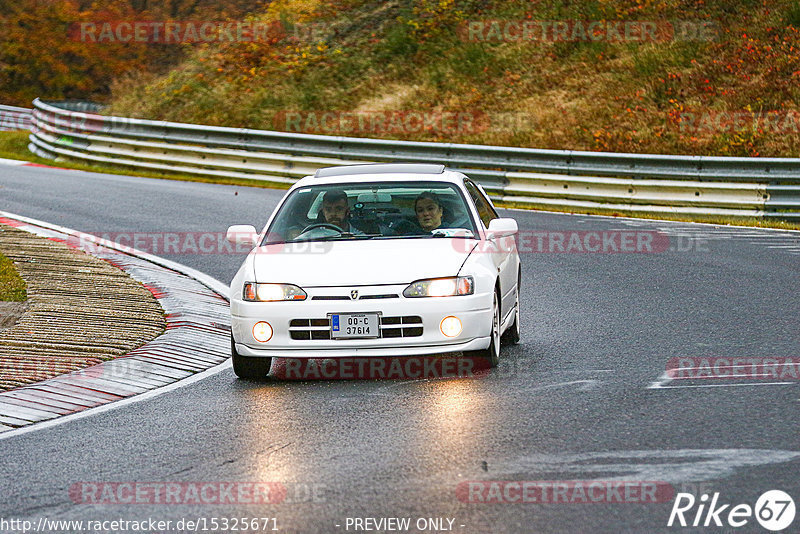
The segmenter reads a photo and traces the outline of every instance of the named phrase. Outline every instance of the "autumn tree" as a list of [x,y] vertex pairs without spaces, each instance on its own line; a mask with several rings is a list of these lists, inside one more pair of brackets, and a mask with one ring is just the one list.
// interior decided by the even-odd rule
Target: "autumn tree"
[[259,3],[241,0],[114,0],[99,2],[83,0],[0,0],[0,103],[28,106],[35,97],[55,99],[87,99],[101,101],[108,97],[110,85],[114,79],[132,72],[163,72],[176,64],[183,58],[187,45],[134,42],[92,42],[82,39],[77,29],[83,21],[95,23],[129,21],[216,21],[234,19],[260,7]]

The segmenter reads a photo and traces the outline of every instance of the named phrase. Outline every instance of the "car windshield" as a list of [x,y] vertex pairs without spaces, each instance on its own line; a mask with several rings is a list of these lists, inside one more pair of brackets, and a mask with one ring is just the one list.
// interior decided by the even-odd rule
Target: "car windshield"
[[476,229],[462,193],[455,185],[441,182],[382,182],[378,183],[355,183],[303,187],[293,191],[274,218],[261,245],[287,242],[325,240],[351,240],[393,238],[475,237]]

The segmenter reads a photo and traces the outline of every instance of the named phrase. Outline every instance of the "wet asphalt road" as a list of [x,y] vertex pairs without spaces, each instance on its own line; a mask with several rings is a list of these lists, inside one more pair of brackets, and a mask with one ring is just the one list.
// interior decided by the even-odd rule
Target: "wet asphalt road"
[[[753,505],[766,490],[782,489],[800,505],[800,391],[797,377],[669,381],[662,376],[672,357],[800,358],[798,320],[800,309],[800,234],[507,210],[523,231],[522,343],[503,350],[501,366],[486,377],[456,380],[255,382],[237,380],[230,369],[149,400],[0,441],[1,519],[60,520],[170,520],[173,532],[177,521],[205,519],[208,532],[222,530],[221,518],[275,518],[280,532],[355,532],[352,518],[411,518],[409,532],[621,532],[666,532],[675,492],[719,494],[719,503]],[[0,166],[0,209],[88,232],[223,232],[232,223],[263,225],[283,191],[101,175],[72,171]],[[265,482],[281,482],[288,492],[282,504],[87,504],[74,502],[69,490],[82,482]],[[464,503],[458,489],[469,481],[658,481],[659,503]],[[619,231],[654,232],[666,250],[650,253],[538,253],[536,237]],[[162,254],[228,283],[241,262],[241,254]],[[416,529],[421,518],[444,518],[441,528]],[[767,532],[752,518],[734,532]],[[784,532],[798,532],[799,518]],[[673,531],[716,531],[674,527]],[[693,521],[696,505],[685,517]]]

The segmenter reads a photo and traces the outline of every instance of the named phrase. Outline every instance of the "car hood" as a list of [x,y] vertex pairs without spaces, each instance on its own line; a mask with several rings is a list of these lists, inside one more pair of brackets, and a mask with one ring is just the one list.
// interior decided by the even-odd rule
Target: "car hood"
[[455,238],[429,238],[425,239],[377,239],[291,243],[263,246],[254,250],[249,259],[253,264],[256,282],[291,283],[302,287],[376,285],[381,284],[402,284],[425,278],[449,276],[455,276],[477,242],[473,239]]

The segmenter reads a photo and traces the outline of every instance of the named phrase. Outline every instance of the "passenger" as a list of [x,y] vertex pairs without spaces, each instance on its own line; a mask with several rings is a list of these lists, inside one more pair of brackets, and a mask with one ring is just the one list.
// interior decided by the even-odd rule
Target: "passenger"
[[414,206],[418,224],[424,232],[429,232],[440,227],[442,223],[443,211],[443,206],[437,195],[432,192],[422,192],[415,200]]

